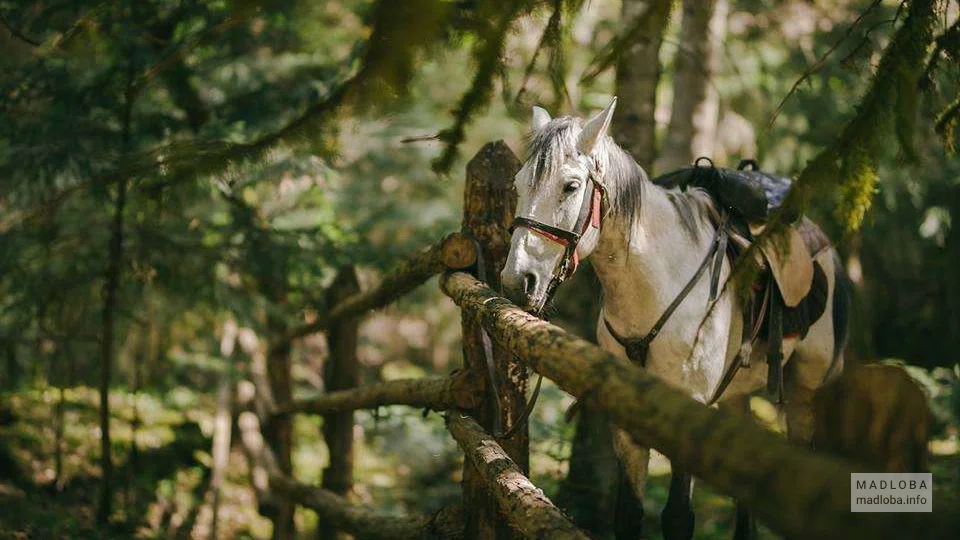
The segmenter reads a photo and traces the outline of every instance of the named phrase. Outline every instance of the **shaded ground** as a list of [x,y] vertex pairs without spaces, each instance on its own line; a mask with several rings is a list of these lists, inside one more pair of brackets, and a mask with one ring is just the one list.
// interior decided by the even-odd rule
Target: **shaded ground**
[[[54,413],[59,395],[53,388],[0,396],[0,459],[0,538],[209,538],[211,515],[209,480],[211,418],[215,405],[210,397],[179,387],[163,395],[141,394],[136,398],[118,390],[113,396],[113,440],[118,482],[114,525],[105,529],[94,526],[99,474],[96,393],[88,388],[69,389],[65,394],[61,492],[57,488]],[[420,412],[386,406],[377,414],[358,412],[357,500],[397,512],[433,512],[459,497],[460,455],[436,413],[422,419]],[[570,399],[551,385],[546,385],[532,423],[532,477],[552,497],[566,472],[573,426],[561,420]],[[269,538],[271,524],[258,514],[243,455],[235,450],[230,457],[219,520],[222,538]],[[960,462],[955,427],[933,443],[934,504],[948,508],[960,508]],[[732,501],[698,481],[694,498],[697,521],[696,538],[730,538],[733,512]],[[328,457],[320,436],[320,419],[298,417],[295,427],[298,446],[294,458],[297,477],[305,482],[318,482]],[[649,538],[660,538],[658,520],[667,496],[669,463],[661,457],[654,457],[648,489],[645,529]],[[316,520],[311,512],[300,510],[296,517],[303,538],[310,537]],[[760,400],[754,406],[760,422],[775,423],[775,412]],[[131,449],[134,403],[141,423],[137,429],[137,457],[133,459]],[[761,528],[762,539],[776,536]],[[401,372],[395,376],[418,376],[413,372]]]

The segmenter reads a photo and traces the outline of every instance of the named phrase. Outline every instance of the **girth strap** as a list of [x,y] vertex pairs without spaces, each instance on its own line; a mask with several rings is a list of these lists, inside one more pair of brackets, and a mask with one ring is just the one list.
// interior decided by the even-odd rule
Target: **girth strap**
[[654,324],[649,332],[643,336],[636,338],[623,337],[615,331],[609,321],[604,317],[606,328],[618,343],[623,346],[629,359],[644,368],[650,345],[679,306],[692,290],[712,262],[714,267],[711,273],[710,295],[709,304],[715,300],[718,287],[716,282],[719,281],[720,269],[726,248],[728,235],[727,226],[728,216],[724,211],[722,215],[709,249],[697,270],[681,291],[668,306]]
[[753,347],[759,335],[760,330],[770,304],[770,290],[771,286],[769,282],[761,299],[759,309],[755,311],[751,305],[747,311],[746,321],[744,325],[741,347],[732,362],[728,365],[711,397],[705,404],[709,406],[717,402],[731,383],[741,367],[749,368]]

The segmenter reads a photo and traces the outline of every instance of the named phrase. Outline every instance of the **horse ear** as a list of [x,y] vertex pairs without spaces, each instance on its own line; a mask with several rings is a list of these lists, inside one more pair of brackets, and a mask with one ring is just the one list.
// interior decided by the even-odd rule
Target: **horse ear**
[[546,110],[538,106],[532,106],[532,131],[538,131],[551,121],[551,116]]
[[584,126],[579,136],[577,143],[577,148],[579,152],[585,155],[590,155],[596,148],[599,142],[606,135],[610,125],[617,102],[617,97],[614,97],[608,106],[602,111],[589,120]]

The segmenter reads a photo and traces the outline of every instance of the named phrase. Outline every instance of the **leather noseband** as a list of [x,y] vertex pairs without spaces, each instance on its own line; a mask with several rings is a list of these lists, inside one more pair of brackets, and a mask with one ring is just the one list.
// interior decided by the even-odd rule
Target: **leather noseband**
[[585,194],[573,230],[567,230],[525,217],[516,217],[510,228],[511,234],[517,227],[525,227],[534,233],[558,244],[564,248],[564,254],[560,262],[554,270],[551,281],[548,285],[545,295],[548,301],[560,284],[574,274],[579,265],[580,257],[577,249],[580,241],[587,232],[591,226],[599,230],[602,222],[601,204],[604,192],[602,186],[594,180],[592,172],[588,177],[587,181],[589,193]]

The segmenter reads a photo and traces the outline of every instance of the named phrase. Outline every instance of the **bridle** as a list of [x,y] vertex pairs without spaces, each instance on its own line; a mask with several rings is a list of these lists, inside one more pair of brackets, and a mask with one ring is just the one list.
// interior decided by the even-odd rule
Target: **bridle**
[[550,299],[560,284],[574,274],[580,264],[580,256],[578,250],[579,243],[591,227],[600,230],[602,225],[602,213],[601,208],[604,192],[602,185],[595,180],[594,173],[590,172],[586,180],[588,193],[584,197],[573,230],[567,230],[526,217],[516,217],[510,228],[511,235],[518,227],[523,227],[538,235],[558,244],[564,248],[564,253],[561,259],[554,269],[545,293],[546,300]]
[[[580,241],[591,227],[600,231],[603,219],[601,207],[604,194],[603,186],[595,178],[595,172],[591,170],[587,178],[587,193],[584,197],[573,230],[567,230],[526,217],[516,217],[509,228],[511,234],[519,227],[524,227],[534,233],[560,245],[564,248],[564,254],[552,273],[551,280],[547,287],[543,304],[550,300],[558,287],[576,272],[580,262],[578,248]],[[517,428],[525,424],[535,405],[540,392],[543,376],[540,374],[532,394],[518,420],[501,438],[509,439]],[[492,355],[487,355],[488,366],[492,365]],[[499,398],[494,390],[495,400],[499,409]],[[542,317],[542,308],[534,314],[538,317]],[[492,370],[490,373],[491,381],[494,376]],[[499,431],[499,426],[495,426],[495,431]],[[594,169],[600,168],[595,164]],[[499,412],[495,417],[499,419]]]

